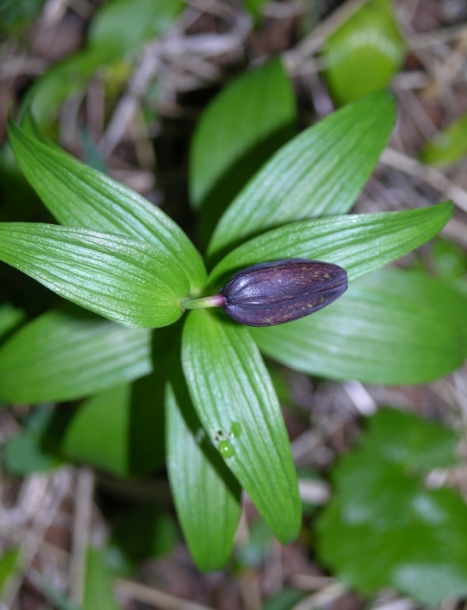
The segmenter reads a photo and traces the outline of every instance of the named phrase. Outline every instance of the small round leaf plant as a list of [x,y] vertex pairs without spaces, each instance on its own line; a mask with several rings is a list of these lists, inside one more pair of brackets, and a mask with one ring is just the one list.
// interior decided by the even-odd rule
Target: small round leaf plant
[[[0,223],[0,259],[35,279],[68,300],[127,328],[129,338],[135,327],[153,329],[153,346],[163,341],[166,366],[159,368],[164,389],[166,460],[177,513],[194,560],[202,570],[218,569],[228,560],[239,517],[242,488],[282,544],[297,538],[301,523],[301,510],[296,473],[280,406],[260,351],[290,367],[313,374],[317,357],[330,365],[321,375],[342,380],[349,358],[363,381],[382,382],[371,366],[380,358],[384,361],[384,383],[414,383],[446,373],[460,364],[458,344],[420,346],[421,361],[429,351],[431,369],[418,365],[412,348],[409,361],[392,366],[388,359],[394,342],[404,344],[406,328],[413,345],[413,316],[418,297],[407,289],[400,304],[381,278],[369,283],[358,279],[402,256],[436,235],[453,213],[449,202],[409,211],[356,215],[347,214],[371,173],[389,137],[395,116],[394,102],[389,92],[379,91],[346,106],[284,144],[242,188],[220,218],[207,247],[206,264],[187,236],[165,213],[134,192],[69,156],[45,138],[28,115],[21,126],[9,121],[9,138],[17,163],[58,224]],[[355,340],[350,358],[344,343],[351,328],[374,346],[363,351]],[[458,334],[438,331],[439,341],[457,342]],[[397,311],[398,317],[378,316],[383,306]],[[432,324],[441,324],[442,314],[432,307]],[[392,326],[378,337],[379,325],[389,319]],[[168,345],[164,327],[171,325],[174,331]],[[14,392],[5,397],[15,400]]]

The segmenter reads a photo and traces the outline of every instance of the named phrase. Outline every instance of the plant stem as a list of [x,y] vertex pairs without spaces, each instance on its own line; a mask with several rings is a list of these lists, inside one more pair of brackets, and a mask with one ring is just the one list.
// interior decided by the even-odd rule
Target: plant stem
[[184,309],[198,309],[212,307],[219,307],[225,305],[225,297],[220,294],[194,299],[187,299],[181,303]]

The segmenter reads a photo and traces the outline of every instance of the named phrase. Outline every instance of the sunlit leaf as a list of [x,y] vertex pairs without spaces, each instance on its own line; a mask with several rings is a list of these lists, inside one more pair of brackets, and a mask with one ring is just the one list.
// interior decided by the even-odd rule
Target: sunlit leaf
[[[191,242],[175,222],[155,206],[138,194],[101,173],[83,164],[58,148],[30,136],[10,120],[9,127],[9,139],[19,166],[48,209],[60,223],[69,227],[83,228],[130,237],[150,244],[174,259],[185,271],[195,292],[203,286],[206,274],[201,258]],[[41,131],[36,127],[30,127],[35,122],[29,117],[29,130]]]
[[345,213],[349,210],[371,174],[388,139],[395,119],[394,101],[388,92],[381,91],[372,94],[345,107],[299,135],[280,149],[246,185],[228,208],[217,226],[209,246],[209,254],[215,263],[227,249],[269,229],[291,222],[313,217]]
[[290,446],[278,402],[269,376],[259,353],[245,327],[232,323],[205,310],[198,310],[190,313],[185,324],[183,335],[183,366],[189,390],[195,407],[209,438],[248,494],[262,516],[279,540],[285,543],[295,538],[298,533],[301,513],[296,474],[290,451]]
[[235,272],[247,266],[262,262],[291,258],[301,258],[324,261],[337,264],[346,269],[350,282],[408,253],[437,234],[449,219],[452,213],[452,203],[444,203],[436,206],[408,211],[373,214],[349,215],[291,223],[277,229],[269,231],[260,236],[249,241],[231,252],[214,268],[209,277],[210,284],[216,286],[221,285]]
[[127,326],[144,327],[154,327],[165,326],[175,322],[183,313],[180,303],[189,294],[189,283],[185,274],[175,261],[159,250],[133,239],[81,229],[75,229],[36,223],[0,223],[0,259],[37,280],[61,296],[83,307]]
[[393,269],[373,274],[357,282],[339,299],[328,307],[305,318],[275,327],[252,329],[251,334],[262,351],[272,358],[296,370],[335,379],[356,379],[364,382],[401,385],[423,383],[445,375],[460,366],[467,354],[466,347],[465,320],[466,300],[455,292],[446,288],[442,283],[419,274]]
[[198,419],[190,399],[181,370],[178,364],[174,369],[167,391],[166,404],[167,436],[167,467],[178,516],[188,545],[195,562],[201,570],[217,570],[226,563],[232,551],[234,536],[240,515],[240,502],[241,488],[226,466],[208,438]]

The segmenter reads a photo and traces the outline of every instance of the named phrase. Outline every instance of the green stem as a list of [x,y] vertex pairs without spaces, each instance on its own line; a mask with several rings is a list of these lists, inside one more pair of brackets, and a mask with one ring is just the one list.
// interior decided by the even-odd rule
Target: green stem
[[225,297],[220,294],[205,297],[192,299],[187,299],[181,303],[182,307],[185,309],[199,309],[211,307],[219,307],[225,305]]

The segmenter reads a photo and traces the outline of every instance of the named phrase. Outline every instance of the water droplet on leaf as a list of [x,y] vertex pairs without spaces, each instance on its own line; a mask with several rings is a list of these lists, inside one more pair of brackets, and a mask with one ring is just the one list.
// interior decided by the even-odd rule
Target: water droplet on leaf
[[225,459],[232,457],[235,453],[235,451],[233,447],[230,443],[230,442],[223,440],[225,441],[220,441],[218,444],[218,449],[222,457],[227,458]]
[[237,422],[232,422],[231,429],[231,433],[233,437],[238,438],[240,435],[242,431],[240,424]]

